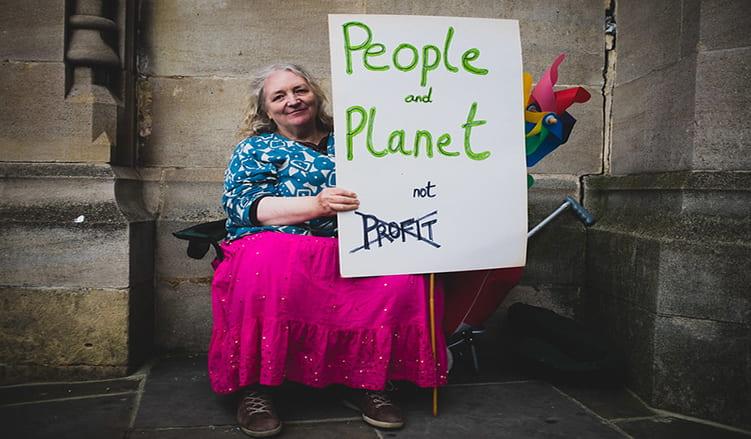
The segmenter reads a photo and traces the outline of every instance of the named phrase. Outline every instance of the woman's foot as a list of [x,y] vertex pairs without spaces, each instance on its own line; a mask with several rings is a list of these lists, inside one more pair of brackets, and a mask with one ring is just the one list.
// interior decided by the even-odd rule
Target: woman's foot
[[403,427],[405,422],[400,409],[391,400],[387,393],[383,391],[373,391],[368,390],[357,392],[350,401],[345,401],[347,405],[361,412],[363,420],[370,425],[380,428],[387,429],[397,429]]
[[239,401],[237,413],[237,421],[242,431],[252,437],[268,437],[278,434],[282,428],[282,424],[275,411],[270,396],[265,392],[257,389],[247,391]]

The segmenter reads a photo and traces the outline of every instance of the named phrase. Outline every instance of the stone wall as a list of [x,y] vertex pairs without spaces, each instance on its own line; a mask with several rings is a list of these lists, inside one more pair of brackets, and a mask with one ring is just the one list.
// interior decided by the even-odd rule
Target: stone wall
[[33,379],[87,378],[121,375],[144,360],[151,346],[153,319],[153,219],[142,206],[141,176],[126,164],[136,161],[128,132],[134,126],[128,98],[134,63],[125,34],[134,17],[133,2],[107,2],[88,0],[57,2],[2,0],[0,24],[0,98],[4,104],[0,117],[0,328],[0,381],[5,383]]
[[746,4],[742,1],[653,1],[618,2],[616,17],[618,23],[616,81],[613,95],[612,146],[608,150],[605,175],[585,178],[586,202],[601,220],[587,235],[587,279],[586,298],[593,315],[629,355],[629,386],[655,407],[749,428],[751,404],[751,274],[751,172],[749,130],[742,116],[751,101],[747,88],[751,81],[751,40],[745,30],[751,23],[748,15],[739,13]]

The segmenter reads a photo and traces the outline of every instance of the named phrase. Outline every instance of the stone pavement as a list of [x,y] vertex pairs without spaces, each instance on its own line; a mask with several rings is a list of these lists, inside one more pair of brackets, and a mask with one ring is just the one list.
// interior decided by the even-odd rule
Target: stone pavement
[[[439,417],[431,416],[431,391],[400,383],[397,398],[407,414],[407,425],[399,431],[380,431],[364,424],[356,413],[340,404],[341,389],[315,390],[292,384],[282,386],[277,397],[277,405],[285,424],[280,438],[462,438],[685,438],[749,438],[751,434],[676,416],[652,411],[625,389],[588,389],[550,384],[527,376],[501,359],[481,356],[481,374],[473,375],[465,361],[458,362],[452,373],[450,384],[440,390]],[[234,424],[234,398],[217,397],[209,389],[204,356],[185,356],[159,359],[132,376],[112,380],[29,384],[0,387],[0,422],[3,438],[119,438],[148,439],[241,438],[246,437]]]

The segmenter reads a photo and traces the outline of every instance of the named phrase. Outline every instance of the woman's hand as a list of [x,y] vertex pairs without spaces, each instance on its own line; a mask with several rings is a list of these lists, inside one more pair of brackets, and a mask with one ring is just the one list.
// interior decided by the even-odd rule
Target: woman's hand
[[320,216],[333,216],[338,212],[342,212],[354,210],[359,207],[359,201],[355,193],[341,188],[326,188],[314,197],[320,209]]

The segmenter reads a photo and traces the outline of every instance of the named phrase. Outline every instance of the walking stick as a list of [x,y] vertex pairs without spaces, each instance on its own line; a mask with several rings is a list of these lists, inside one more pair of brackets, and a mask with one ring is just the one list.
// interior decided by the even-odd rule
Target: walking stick
[[[434,290],[435,282],[435,273],[430,273],[429,292],[430,324],[431,336],[431,343],[433,359],[435,364],[437,360],[436,343],[435,309],[435,299],[434,301],[435,294]],[[432,410],[433,416],[437,416],[438,408],[438,387],[437,385],[433,387],[432,398]]]

